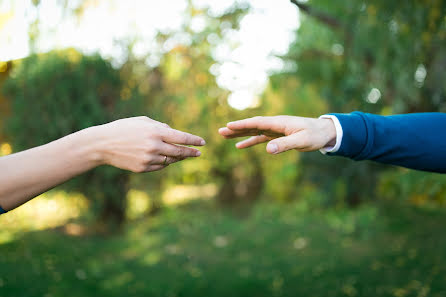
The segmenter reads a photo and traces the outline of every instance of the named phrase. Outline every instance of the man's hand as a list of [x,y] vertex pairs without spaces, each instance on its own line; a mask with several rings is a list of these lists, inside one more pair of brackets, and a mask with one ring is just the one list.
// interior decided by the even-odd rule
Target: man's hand
[[219,129],[219,133],[224,137],[228,139],[246,136],[251,136],[251,137],[236,144],[237,148],[241,149],[253,146],[265,142],[269,142],[266,149],[268,153],[277,154],[293,149],[301,151],[314,151],[333,144],[336,140],[336,130],[332,119],[323,119],[309,118],[290,116],[283,116],[263,117],[259,116],[228,123],[226,127]]
[[164,168],[170,164],[183,160],[190,157],[197,157],[201,155],[199,150],[184,145],[202,146],[206,143],[202,138],[191,134],[173,129],[166,124],[151,119],[147,117],[135,117],[115,121],[107,124],[86,129],[97,139],[99,144],[96,146],[97,158],[100,164],[105,164],[128,170],[135,172],[146,172],[159,170]]

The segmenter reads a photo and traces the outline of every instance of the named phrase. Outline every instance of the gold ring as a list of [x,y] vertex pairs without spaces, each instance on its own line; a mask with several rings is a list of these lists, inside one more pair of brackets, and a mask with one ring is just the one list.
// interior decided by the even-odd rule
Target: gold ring
[[163,165],[166,166],[167,165],[167,161],[168,157],[167,156],[163,156],[165,157],[164,160]]

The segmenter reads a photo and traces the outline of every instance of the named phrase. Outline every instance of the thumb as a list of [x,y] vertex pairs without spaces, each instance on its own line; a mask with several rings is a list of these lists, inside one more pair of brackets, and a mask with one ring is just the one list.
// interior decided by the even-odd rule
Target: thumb
[[271,154],[277,154],[293,149],[302,149],[308,146],[306,142],[306,134],[301,132],[297,132],[299,133],[295,133],[288,136],[278,138],[273,140],[269,142],[266,148],[267,152]]

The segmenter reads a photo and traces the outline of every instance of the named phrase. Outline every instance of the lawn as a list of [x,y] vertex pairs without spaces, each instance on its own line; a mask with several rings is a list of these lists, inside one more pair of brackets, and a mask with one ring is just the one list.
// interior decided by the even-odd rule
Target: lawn
[[265,201],[256,206],[249,214],[235,215],[217,208],[208,202],[167,208],[157,216],[128,222],[125,233],[111,237],[79,236],[67,235],[58,228],[23,232],[0,245],[0,296],[64,296],[205,296],[209,297],[264,296],[446,296],[446,238],[443,233],[446,223],[446,211],[423,209],[397,205],[365,206],[355,210],[312,210],[304,203],[270,204]]

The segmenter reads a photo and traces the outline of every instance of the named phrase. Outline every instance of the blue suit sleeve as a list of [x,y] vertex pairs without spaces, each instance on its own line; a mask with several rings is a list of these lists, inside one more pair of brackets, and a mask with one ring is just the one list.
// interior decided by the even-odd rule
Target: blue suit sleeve
[[418,170],[446,173],[446,113],[421,113],[387,116],[382,116],[359,112],[354,112],[350,114],[334,114],[339,120],[343,130],[343,137],[341,145],[338,151],[328,155],[337,155],[346,157],[356,160],[371,160],[382,163],[395,165]]
[[6,212],[0,205],[0,215],[4,213],[6,213]]

